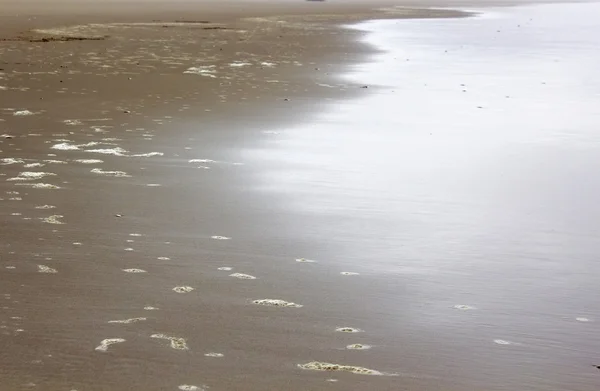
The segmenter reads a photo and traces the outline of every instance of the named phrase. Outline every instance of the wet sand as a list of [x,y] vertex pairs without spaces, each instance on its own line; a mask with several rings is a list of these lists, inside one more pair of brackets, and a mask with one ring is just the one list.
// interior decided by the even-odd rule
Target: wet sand
[[[448,360],[428,361],[427,354],[436,355],[435,341],[421,339],[408,345],[401,335],[416,335],[421,325],[401,325],[390,303],[411,300],[410,288],[396,279],[369,272],[365,259],[351,264],[336,258],[337,245],[322,228],[333,223],[326,218],[306,220],[292,208],[282,211],[268,184],[262,184],[264,166],[250,157],[287,142],[278,135],[285,126],[312,118],[327,104],[334,107],[340,99],[365,97],[379,88],[339,76],[378,50],[370,44],[356,42],[365,32],[339,28],[339,24],[371,19],[458,17],[460,12],[404,9],[377,11],[358,2],[347,5],[287,2],[279,7],[254,2],[249,12],[236,5],[196,9],[187,3],[144,3],[119,3],[118,11],[88,3],[65,3],[71,11],[67,16],[45,2],[36,2],[34,11],[17,2],[7,2],[12,13],[1,15],[0,69],[0,199],[1,207],[0,238],[1,323],[0,390],[42,389],[47,390],[209,389],[236,390],[281,389],[466,389],[467,385],[446,374]],[[281,185],[275,193],[297,192],[293,186]],[[443,357],[449,357],[454,346],[442,345]],[[288,179],[300,174],[288,166]]]
[[[378,371],[397,371],[386,359],[371,361],[366,350],[362,360],[348,360],[346,345],[364,341],[335,331],[338,327],[357,326],[345,307],[324,305],[334,291],[343,296],[356,289],[356,282],[340,280],[340,271],[295,261],[310,252],[311,243],[296,243],[293,237],[271,236],[285,225],[264,226],[270,213],[268,206],[248,203],[244,179],[255,173],[239,160],[240,150],[265,138],[276,125],[306,119],[329,99],[368,93],[355,84],[339,82],[338,76],[349,65],[365,58],[373,50],[355,41],[362,33],[339,28],[338,24],[378,17],[441,17],[461,15],[451,11],[395,10],[372,12],[372,6],[325,7],[326,12],[313,10],[320,4],[279,7],[256,5],[252,12],[235,7],[196,11],[187,4],[147,4],[140,13],[139,4],[122,4],[116,9],[69,3],[67,15],[45,3],[10,3],[6,6],[15,13],[2,15],[0,106],[2,218],[1,222],[2,340],[0,374],[2,390],[38,389],[51,390],[205,389],[330,389],[329,374],[315,376],[297,366],[315,361],[326,350],[328,362],[358,367],[339,367],[341,371],[365,372],[370,363]],[[349,373],[353,387],[397,388],[389,376],[362,376]]]

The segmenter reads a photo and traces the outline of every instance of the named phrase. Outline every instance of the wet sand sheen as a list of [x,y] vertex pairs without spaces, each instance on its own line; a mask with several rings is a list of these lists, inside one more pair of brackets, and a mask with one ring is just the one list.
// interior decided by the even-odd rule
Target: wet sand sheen
[[[110,25],[111,34],[140,39],[133,47],[114,45],[111,39],[80,43],[105,46],[77,46],[85,54],[80,65],[70,62],[63,80],[39,73],[26,82],[17,66],[1,74],[0,85],[9,85],[17,103],[0,102],[6,107],[0,126],[10,125],[12,135],[0,144],[1,153],[12,156],[2,160],[2,179],[23,178],[4,182],[0,197],[7,207],[0,234],[6,239],[1,257],[6,304],[6,347],[0,355],[2,385],[10,390],[24,387],[115,390],[138,389],[331,389],[335,387],[397,390],[400,385],[424,390],[443,384],[446,390],[465,389],[460,380],[433,372],[420,359],[423,346],[406,344],[399,356],[398,318],[389,303],[410,300],[411,294],[398,297],[398,280],[372,272],[364,262],[348,263],[336,256],[330,236],[313,234],[325,227],[299,223],[307,217],[290,207],[287,213],[272,213],[278,205],[269,192],[255,187],[263,171],[259,162],[239,153],[240,149],[264,148],[263,141],[285,147],[285,137],[263,132],[268,123],[259,114],[285,115],[311,108],[307,96],[336,97],[359,94],[359,85],[314,72],[339,70],[342,64],[323,53],[328,45],[343,44],[357,55],[342,62],[346,65],[366,48],[350,42],[358,33],[339,30],[328,22],[368,18],[365,14],[325,18],[317,24],[312,19],[260,20],[242,26],[257,28],[249,32],[234,23],[234,39],[212,34],[207,40],[224,45],[227,56],[215,65],[190,65],[195,44],[186,23],[163,23],[149,22],[143,25]],[[29,107],[32,98],[18,88],[57,92],[52,98],[72,93],[69,103],[102,89],[103,80],[110,77],[149,89],[156,96],[142,98],[103,91],[75,113],[55,107]],[[445,304],[447,317],[482,313],[477,304]],[[485,342],[500,349],[522,348],[520,342],[498,337]],[[325,46],[308,54],[295,43],[310,42],[318,37]],[[337,87],[333,93],[314,89],[315,78]],[[149,82],[156,74],[165,72],[170,88]],[[283,32],[286,48],[264,46]],[[256,89],[262,91],[257,103],[271,102],[272,106],[245,103]],[[255,46],[234,43],[240,36],[266,42]],[[409,321],[402,333],[426,339]],[[576,317],[578,326],[594,324],[594,314]],[[187,22],[213,28],[200,31],[230,33],[224,26]],[[425,348],[448,358],[447,344]],[[50,182],[43,187],[15,187],[37,179]],[[124,48],[140,50],[140,56],[122,60]],[[264,70],[274,71],[254,85],[251,79]],[[195,88],[213,89],[202,98]],[[308,33],[305,23],[324,31]],[[223,123],[235,113],[242,119]],[[95,25],[92,35],[108,27]],[[274,58],[286,58],[287,63],[272,62]],[[295,75],[304,75],[301,82],[293,82]],[[151,61],[158,49],[160,62]]]

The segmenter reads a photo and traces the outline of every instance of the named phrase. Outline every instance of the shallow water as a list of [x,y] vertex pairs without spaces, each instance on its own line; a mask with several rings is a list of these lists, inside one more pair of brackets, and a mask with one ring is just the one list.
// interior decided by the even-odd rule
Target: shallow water
[[280,129],[260,148],[247,152],[248,158],[265,165],[254,191],[272,200],[272,208],[289,222],[286,233],[300,242],[312,244],[315,254],[301,254],[355,272],[366,286],[336,293],[355,303],[351,316],[375,339],[389,341],[383,346],[371,348],[372,356],[361,365],[405,373],[390,389],[406,386],[450,390],[596,390],[600,385],[600,352],[598,287],[600,242],[600,177],[596,174],[600,163],[600,51],[599,4],[573,4],[494,9],[468,19],[367,22],[357,27],[367,32],[365,40],[383,50],[369,63],[356,67],[346,80],[369,86],[364,98],[333,104],[316,121],[289,129]]

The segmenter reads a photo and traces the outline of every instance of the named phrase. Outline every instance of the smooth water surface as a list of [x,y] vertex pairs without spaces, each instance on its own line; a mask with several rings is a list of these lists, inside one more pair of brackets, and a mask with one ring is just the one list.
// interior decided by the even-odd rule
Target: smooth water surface
[[365,39],[382,50],[372,62],[355,68],[345,80],[370,86],[364,98],[332,105],[318,121],[283,131],[249,155],[265,165],[256,192],[277,197],[272,207],[289,221],[290,232],[300,240],[313,243],[330,262],[358,272],[370,282],[369,293],[356,303],[356,313],[370,314],[381,338],[390,339],[385,355],[411,379],[399,379],[398,388],[417,377],[423,389],[458,390],[596,390],[600,385],[600,326],[600,175],[600,38],[600,4],[565,4],[492,9],[472,18],[427,20],[375,21],[358,26],[367,32]]

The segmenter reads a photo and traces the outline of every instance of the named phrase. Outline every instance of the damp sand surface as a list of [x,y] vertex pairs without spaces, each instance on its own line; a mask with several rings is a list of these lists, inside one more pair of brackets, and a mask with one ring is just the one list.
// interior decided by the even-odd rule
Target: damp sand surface
[[[520,159],[520,177],[499,175],[515,156],[484,154],[465,159],[451,140],[469,137],[476,152],[507,140],[479,138],[477,132],[512,110],[534,107],[540,96],[569,97],[572,80],[551,66],[557,58],[543,58],[549,70],[534,88],[515,90],[504,72],[510,64],[492,65],[506,52],[497,30],[515,33],[518,23],[546,34],[553,26],[532,23],[566,12],[520,14],[498,9],[504,19],[417,22],[400,31],[400,21],[342,31],[336,24],[393,17],[390,13],[374,13],[358,1],[343,5],[285,1],[275,7],[257,6],[252,13],[233,6],[197,9],[157,2],[140,12],[139,2],[117,3],[118,12],[83,1],[66,13],[43,2],[0,1],[10,11],[0,16],[2,63],[0,67],[0,201],[1,205],[0,242],[1,316],[0,389],[10,391],[32,388],[94,390],[309,389],[445,390],[595,390],[598,314],[591,280],[594,229],[584,225],[581,210],[543,212],[505,189],[535,179],[548,157],[510,148]],[[543,192],[567,200],[584,162],[593,163],[592,135],[575,131],[560,133],[550,126],[552,137],[518,139],[519,148],[543,148],[562,136],[561,153],[571,153],[575,141],[582,148],[561,177],[575,182],[567,188],[542,175]],[[525,57],[515,77],[522,82],[539,75],[539,56]],[[416,109],[437,101],[468,105],[454,112],[441,104],[438,118]],[[578,94],[580,105],[574,130],[586,129],[591,104]],[[380,69],[356,68],[354,77],[339,77],[366,59],[383,65]],[[444,12],[401,10],[395,16],[448,16]],[[495,188],[486,172],[468,171],[471,166],[491,169],[505,186]],[[55,173],[25,181],[6,181],[25,172]],[[479,52],[471,37],[478,37],[499,56]],[[498,100],[521,95],[522,102],[498,108]],[[507,214],[536,217],[511,224]],[[462,123],[440,141],[431,137]],[[407,52],[394,53],[385,35]],[[379,118],[378,126],[361,122],[371,115]],[[564,102],[549,101],[550,108],[571,107]],[[442,57],[447,49],[453,56],[449,68]],[[327,111],[329,102],[349,112]],[[435,63],[453,72],[441,77]],[[452,42],[427,42],[430,37],[444,37]],[[484,187],[473,195],[470,180]],[[589,217],[593,205],[578,203]],[[555,94],[536,89],[551,84]],[[364,372],[397,376],[361,376]],[[398,79],[398,69],[411,80]],[[397,121],[398,108],[408,108]],[[538,121],[525,128],[540,129]]]

